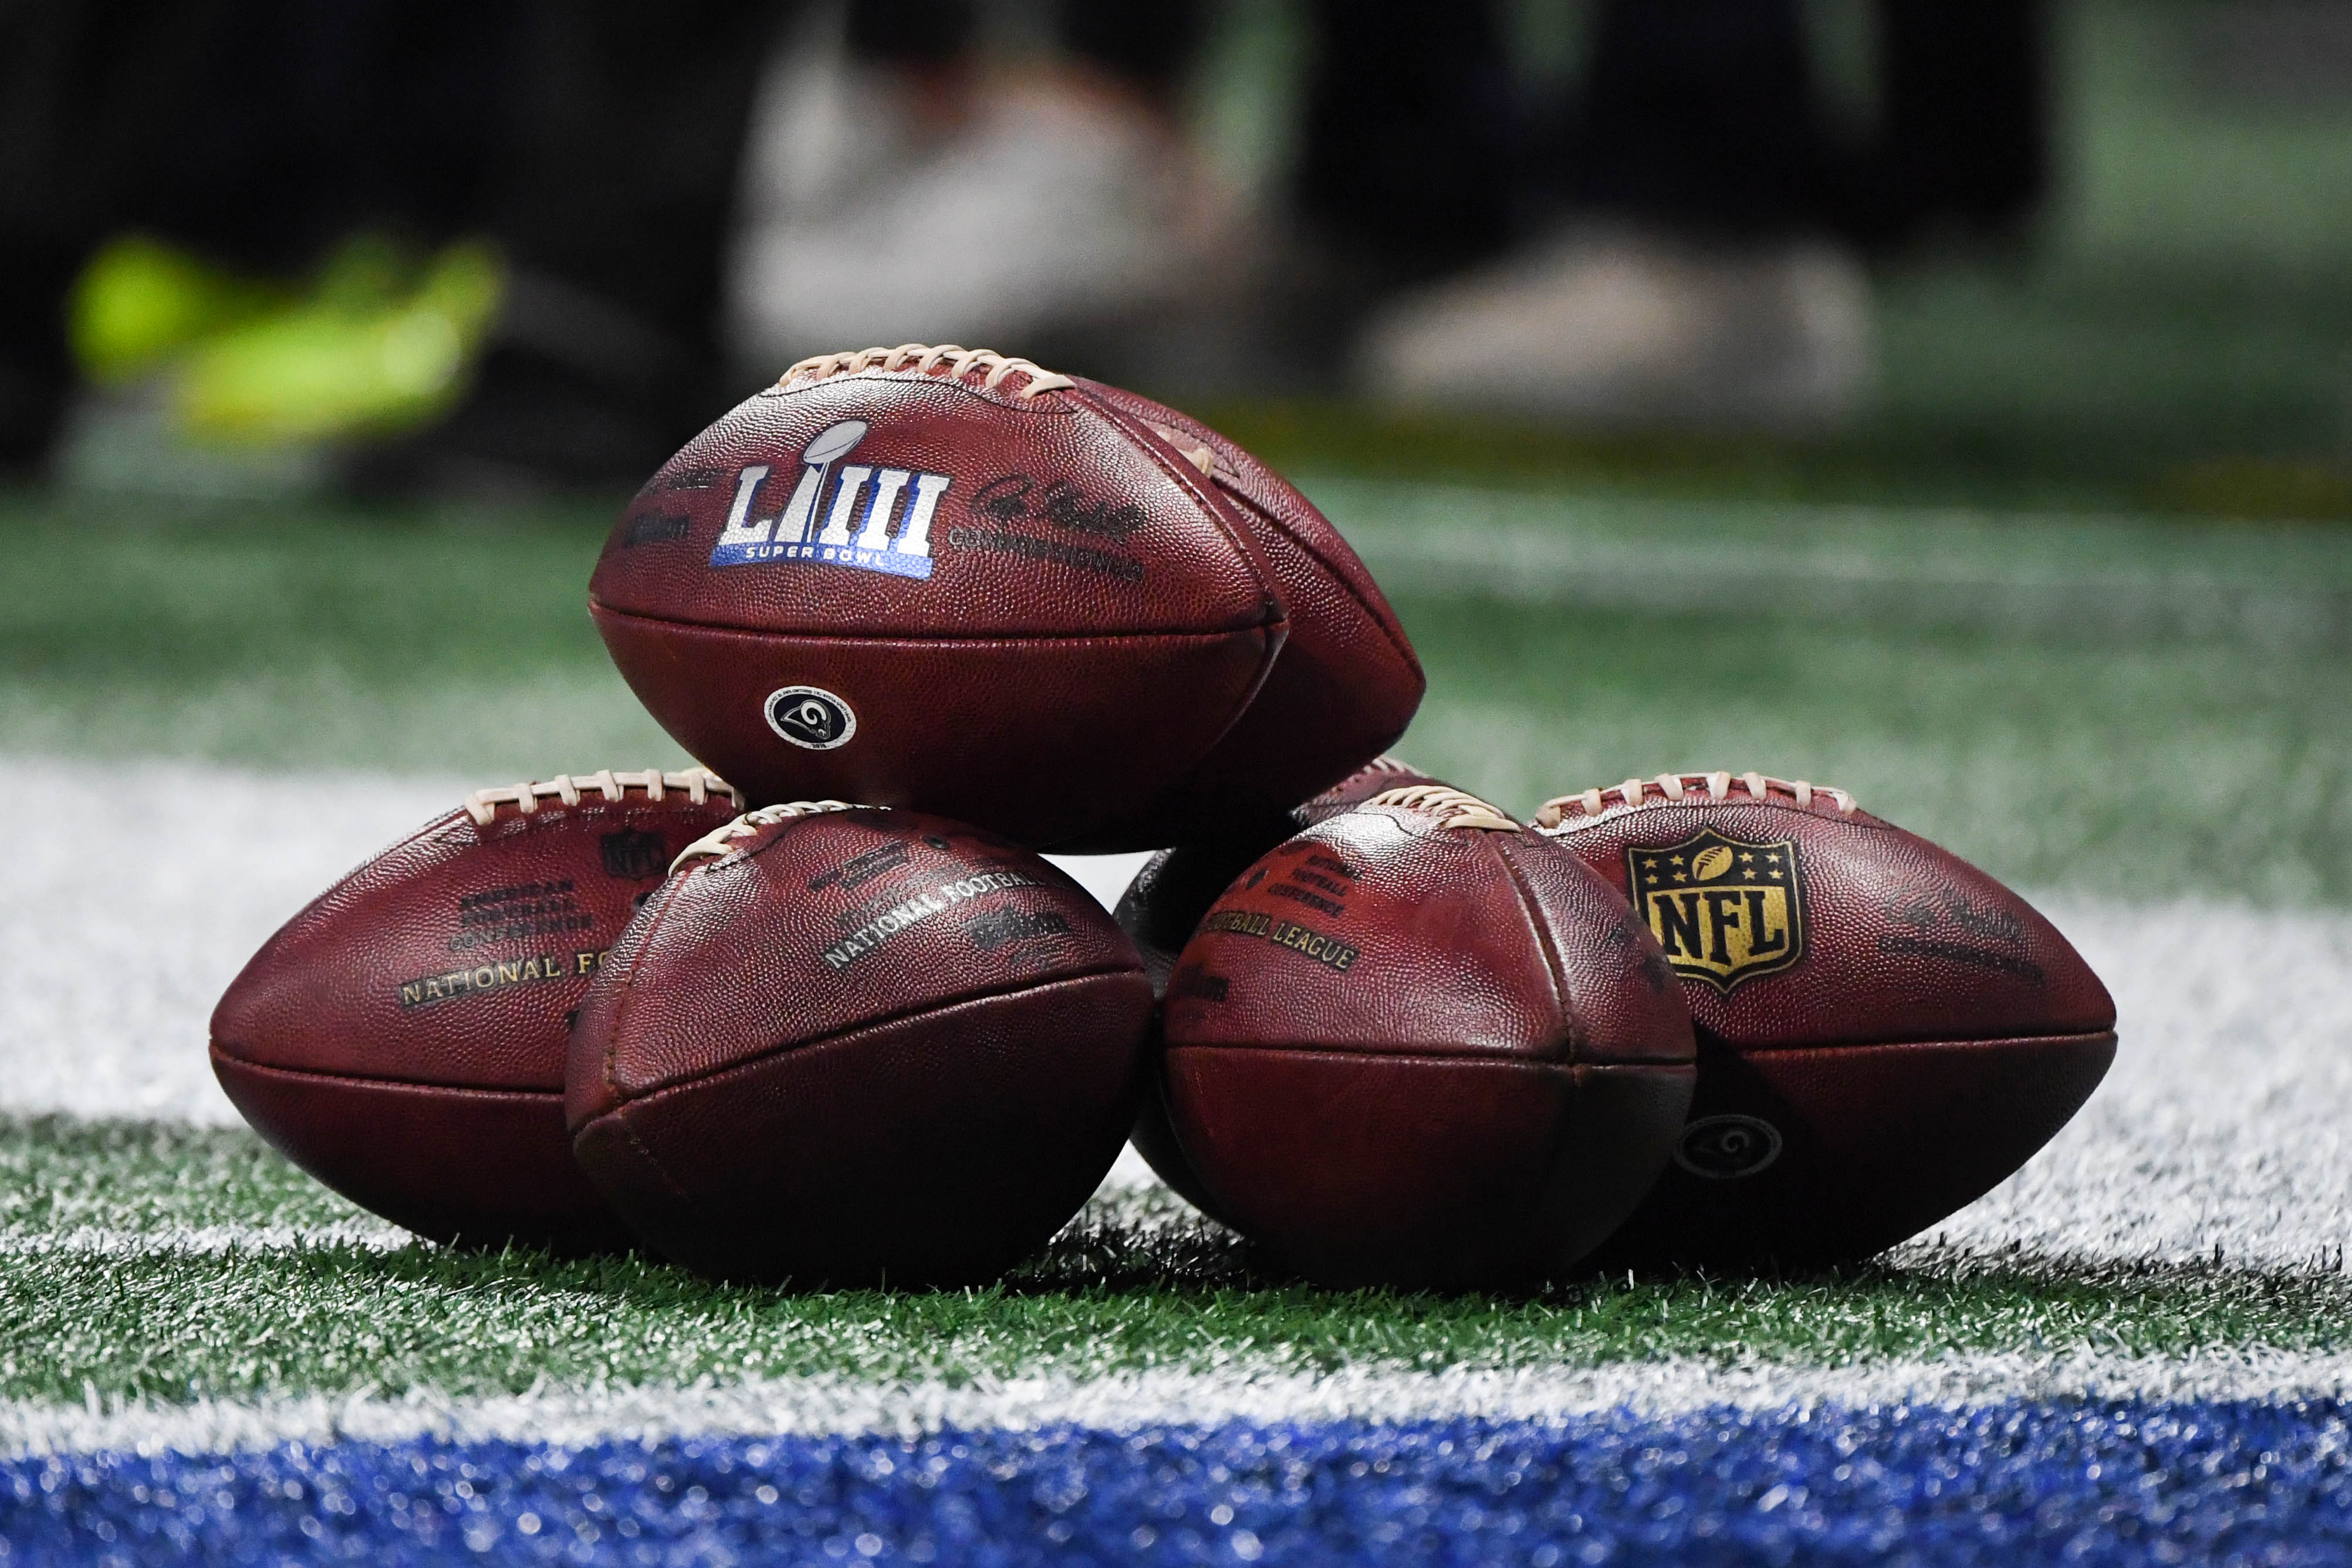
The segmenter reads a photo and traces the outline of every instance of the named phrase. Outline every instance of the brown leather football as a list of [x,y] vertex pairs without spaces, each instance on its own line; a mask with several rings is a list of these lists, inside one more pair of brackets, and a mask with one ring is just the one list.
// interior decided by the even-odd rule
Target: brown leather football
[[591,581],[591,610],[617,666],[647,708],[682,744],[761,801],[830,796],[940,812],[1042,848],[1151,849],[1281,809],[1328,784],[1396,739],[1418,705],[1423,676],[1395,616],[1347,543],[1298,492],[1222,437],[1148,399],[985,352],[913,345],[810,359],[720,418],[647,481],[614,530]]
[[[1394,757],[1382,755],[1304,804],[1255,824],[1238,826],[1216,837],[1156,852],[1138,871],[1115,908],[1114,917],[1138,947],[1157,999],[1163,1000],[1179,955],[1218,896],[1267,851],[1304,827],[1313,826],[1386,790],[1438,782]],[[1163,1183],[1212,1217],[1224,1220],[1177,1143],[1155,1072],[1149,1072],[1129,1141]],[[1156,1065],[1161,1048],[1157,1011],[1150,1055]]]
[[1167,994],[1163,1089],[1178,1142],[1216,1211],[1300,1274],[1327,1283],[1471,1288],[1528,1285],[1562,1272],[1632,1212],[1666,1162],[1690,1095],[1694,1055],[1689,1015],[1661,954],[1622,900],[1572,857],[1472,796],[1424,784],[1383,793],[1280,844],[1219,899],[1182,952]]
[[1087,1199],[1116,1157],[1132,1117],[1151,994],[1133,947],[1091,897],[1055,867],[997,837],[938,816],[821,802],[758,809],[699,845],[617,943],[583,1008],[572,1038],[566,1102],[578,1160],[645,1244],[712,1276],[804,1286],[978,1282],[992,1278],[1047,1240]]
[[564,1066],[570,1021],[604,954],[680,851],[738,813],[732,789],[697,768],[682,773],[596,773],[483,791],[362,866],[299,913],[266,943],[226,992],[211,1018],[211,1061],[228,1099],[268,1141],[311,1175],[359,1204],[429,1238],[496,1246],[509,1240],[570,1252],[627,1246],[627,1234],[574,1163],[562,1112]]
[[1698,1029],[1699,1083],[1670,1169],[1598,1258],[1604,1267],[1808,1265],[1865,1257],[1910,1237],[1988,1191],[2038,1151],[2089,1097],[2114,1058],[2116,1010],[2106,990],[2064,938],[2019,896],[1955,856],[1860,809],[1845,792],[1797,781],[1719,773],[1669,774],[1561,797],[1544,805],[1535,822],[1629,898],[1681,980]]

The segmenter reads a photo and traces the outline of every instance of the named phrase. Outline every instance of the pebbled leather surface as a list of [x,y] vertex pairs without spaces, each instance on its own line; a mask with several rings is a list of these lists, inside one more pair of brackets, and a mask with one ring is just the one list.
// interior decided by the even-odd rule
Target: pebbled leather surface
[[[1437,781],[1393,757],[1381,756],[1293,809],[1205,839],[1159,851],[1139,868],[1114,910],[1114,917],[1138,947],[1157,1000],[1163,1000],[1179,954],[1216,898],[1259,858],[1292,835],[1386,790]],[[1165,1184],[1210,1216],[1226,1222],[1181,1151],[1160,1089],[1160,1020],[1156,1007],[1150,1049],[1153,1066],[1129,1140]]]
[[1734,1114],[1768,1120],[1783,1142],[1775,1160],[1755,1174],[1736,1180],[1706,1176],[1671,1162],[1637,1211],[1590,1260],[1596,1271],[1667,1268],[1810,1267],[1867,1257],[1927,1229],[1999,1184],[2055,1135],[2100,1081],[2116,1055],[2113,1032],[1997,1041],[1920,1042],[1738,1053],[1701,1033],[1697,1087],[1687,1118],[1704,1137],[1707,1119]]
[[[838,374],[751,397],[692,441],[642,489],[615,528],[591,583],[591,607],[625,678],[671,734],[761,802],[838,794],[844,775],[872,779],[854,798],[939,810],[1040,847],[1085,851],[1154,847],[1229,829],[1319,790],[1401,735],[1423,695],[1423,674],[1395,616],[1350,548],[1304,497],[1237,447],[1172,409],[1088,381],[1027,399],[941,370]],[[829,499],[851,468],[945,477],[929,526],[929,579],[803,558],[712,566],[748,468],[768,468],[745,517],[784,511],[813,438],[852,419],[868,428],[826,471]],[[836,751],[801,750],[771,731],[760,705],[769,692],[803,683],[835,692],[858,715],[858,730]],[[1034,755],[1039,736],[1075,764],[1056,772]],[[955,643],[929,663],[905,657],[910,643]],[[1185,664],[1177,644],[1218,646]],[[940,750],[957,752],[968,765],[939,766]]]
[[1775,1161],[1752,1174],[1702,1176],[1678,1163],[1603,1252],[1611,1266],[1816,1263],[1867,1256],[1934,1223],[2012,1173],[2068,1120],[2095,1089],[2114,1054],[2115,1007],[2105,989],[2063,936],[2022,899],[1958,858],[1864,811],[1843,816],[1825,794],[1805,805],[1769,785],[1760,800],[1737,779],[1718,802],[1696,786],[1673,803],[1653,784],[1631,808],[1608,796],[1597,817],[1572,811],[1550,835],[1622,891],[1630,889],[1629,853],[1669,851],[1707,828],[1740,844],[1792,844],[1801,896],[1802,955],[1786,968],[1732,976],[1730,988],[1687,975],[1683,982],[1702,1046],[1692,1118],[1753,1117],[1783,1142]]
[[992,835],[930,815],[859,808],[771,823],[720,858],[688,863],[628,929],[583,1008],[571,1044],[566,1107],[579,1160],[645,1242],[690,1268],[733,1278],[817,1284],[965,1282],[991,1278],[1044,1242],[1077,1210],[1110,1166],[1131,1119],[1151,995],[1132,946],[1085,890],[1048,863]]
[[[1088,399],[1054,391],[1028,400],[936,374],[874,371],[766,389],[741,403],[689,442],[641,489],[609,540],[590,584],[593,601],[624,612],[698,625],[818,635],[996,637],[1204,632],[1268,626],[1283,617],[1268,571],[1234,512],[1203,477],[1166,447],[1146,447]],[[751,515],[774,515],[787,505],[811,439],[842,421],[864,420],[868,432],[833,466],[938,473],[950,479],[929,528],[932,574],[928,581],[806,560],[713,567],[709,560],[746,465],[771,466]],[[1014,535],[1047,547],[1032,553],[987,547],[981,535]],[[688,529],[631,528],[634,520],[684,516]],[[1066,504],[1049,503],[1044,492],[1059,482]],[[901,490],[892,529],[908,509]]]
[[1163,997],[1179,953],[1218,897],[1261,857],[1295,834],[1348,810],[1376,795],[1409,785],[1442,783],[1394,757],[1382,755],[1364,764],[1338,784],[1286,811],[1238,826],[1225,834],[1158,851],[1139,869],[1115,909],[1114,918],[1135,942],[1158,995]]
[[[569,1164],[557,1116],[477,1117],[462,1090],[535,1096],[548,1111],[562,1090],[568,1025],[603,956],[680,848],[734,816],[732,799],[717,793],[699,805],[674,787],[657,803],[635,788],[612,802],[591,789],[577,806],[542,798],[529,816],[504,803],[486,828],[459,809],[436,819],[352,872],[272,935],[224,994],[210,1021],[214,1059],[224,1087],[257,1131],[320,1180],[394,1220],[433,1236],[546,1242],[548,1172]],[[353,1138],[354,1104],[398,1105],[397,1123],[420,1152],[415,1162],[387,1158],[379,1144],[391,1131]],[[583,1181],[556,1231],[602,1210]],[[444,1168],[423,1151],[462,1144],[466,1155]],[[406,1086],[419,1095],[368,1096],[367,1085]],[[470,1214],[450,1194],[451,1184],[473,1195]],[[433,1131],[434,1115],[451,1118],[446,1132]]]
[[1425,690],[1425,676],[1402,626],[1370,574],[1341,535],[1307,499],[1252,455],[1192,417],[1124,390],[1081,379],[1080,388],[1181,453],[1208,450],[1212,481],[1249,531],[1272,569],[1288,612],[1288,636],[1281,658],[1243,716],[1180,789],[1153,805],[1155,818],[1187,825],[1181,835],[1137,830],[1157,844],[1242,826],[1262,805],[1299,799],[1327,786],[1402,736]]
[[1805,952],[1793,967],[1739,980],[1727,996],[1705,983],[1686,984],[1694,1019],[1727,1040],[1747,1047],[2013,1037],[2105,1031],[2115,1025],[2114,1005],[2104,986],[2063,936],[2022,899],[1958,857],[1862,810],[1842,816],[1825,795],[1805,808],[1776,794],[1756,802],[1738,781],[1721,804],[1646,798],[1641,806],[1612,808],[1595,819],[1570,817],[1551,834],[1623,894],[1629,891],[1627,850],[1671,848],[1707,827],[1743,843],[1793,842],[1804,905]]
[[[1453,829],[1422,810],[1367,804],[1339,814],[1280,844],[1226,891],[1183,951],[1166,999],[1164,1092],[1180,1150],[1218,1213],[1318,1279],[1500,1283],[1564,1267],[1631,1210],[1665,1160],[1689,1090],[1694,1048],[1687,1010],[1654,943],[1607,886],[1533,831]],[[1588,1161],[1597,1131],[1582,1108],[1593,1069],[1619,1069],[1645,1085],[1639,1124],[1611,1124],[1606,1166]],[[1294,1173],[1296,1149],[1309,1148],[1344,1198],[1307,1198]],[[1431,1161],[1474,1145],[1492,1177],[1472,1181]],[[1433,1196],[1408,1226],[1391,1195],[1399,1182]],[[1345,1112],[1325,1109],[1326,1089],[1294,1101],[1295,1085],[1337,1083]],[[1475,1089],[1440,1088],[1452,1063]],[[1335,1221],[1349,1202],[1383,1217]],[[1489,1238],[1465,1255],[1463,1237]],[[1418,1065],[1373,1072],[1382,1060]],[[1515,1193],[1501,1215],[1486,1206]],[[1475,1112],[1444,1109],[1461,1096]],[[1580,1173],[1565,1190],[1553,1176]]]
[[1017,842],[1055,845],[1097,837],[1105,808],[1132,795],[1138,778],[1171,776],[1210,746],[1264,669],[1268,641],[1262,627],[1221,634],[1075,639],[908,641],[753,635],[651,621],[598,607],[593,614],[609,648],[638,681],[686,695],[662,718],[673,735],[697,757],[776,780],[776,752],[792,751],[760,717],[768,694],[785,685],[815,685],[848,699],[857,713],[857,732],[845,746],[801,752],[790,780],[793,798],[835,798],[908,808],[925,803],[960,820],[983,820]]
[[[619,668],[654,716],[698,756],[724,756],[754,802],[821,797],[849,773],[869,780],[864,797],[969,816],[1034,845],[1095,849],[1152,847],[1181,835],[1181,822],[1145,809],[1158,797],[1177,798],[1275,667],[1290,623],[1276,572],[1236,507],[1176,449],[1078,389],[1028,398],[912,369],[834,375],[754,395],[695,438],[640,490],[614,531],[591,582],[591,604]],[[711,564],[750,468],[771,469],[743,515],[754,520],[785,511],[813,440],[851,420],[867,429],[826,471],[809,534],[816,537],[853,472],[942,476],[928,532],[927,579],[816,558]],[[857,729],[835,751],[799,748],[770,729],[761,700],[783,685],[830,690],[857,715]],[[874,535],[877,546],[904,531],[920,483],[908,479]],[[1318,759],[1329,747],[1312,728],[1293,738],[1293,752]],[[1083,794],[1040,763],[1075,757]],[[915,558],[891,545],[863,556],[907,568]],[[865,537],[864,510],[845,514],[843,537]],[[909,658],[910,643],[953,643],[930,658]],[[1144,728],[1167,731],[1155,745],[1132,745]],[[1034,805],[1011,810],[1012,785]],[[870,482],[852,504],[872,506]]]
[[1562,1274],[1607,1234],[1654,1178],[1690,1092],[1687,1066],[1574,1066],[1516,1059],[1227,1048],[1174,1053],[1170,1059],[1171,1097],[1183,1110],[1187,1135],[1240,1156],[1218,1160],[1208,1170],[1218,1207],[1284,1267],[1329,1286],[1518,1289]]
[[235,1106],[274,1146],[344,1197],[430,1239],[446,1244],[499,1247],[510,1239],[571,1256],[627,1249],[632,1237],[572,1158],[560,1092],[445,1089],[258,1067],[225,1055],[215,1047],[211,1054],[215,1073]]

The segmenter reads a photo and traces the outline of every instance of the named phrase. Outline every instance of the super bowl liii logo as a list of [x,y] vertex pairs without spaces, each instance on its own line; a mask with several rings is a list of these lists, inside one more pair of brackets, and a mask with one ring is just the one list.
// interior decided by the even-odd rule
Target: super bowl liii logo
[[1671,847],[1627,848],[1629,889],[1636,911],[1649,927],[1675,973],[1727,994],[1747,980],[1790,968],[1803,957],[1806,938],[1803,892],[1794,841],[1753,842],[1733,839],[1707,828]]
[[[931,576],[930,526],[940,500],[951,484],[949,476],[865,465],[835,466],[856,448],[869,432],[867,422],[854,419],[837,422],[819,433],[802,452],[802,472],[781,514],[757,517],[759,497],[772,471],[769,464],[746,465],[738,474],[729,518],[709,560],[714,567],[790,562],[818,563],[919,579]],[[813,528],[821,510],[824,518],[821,528]]]

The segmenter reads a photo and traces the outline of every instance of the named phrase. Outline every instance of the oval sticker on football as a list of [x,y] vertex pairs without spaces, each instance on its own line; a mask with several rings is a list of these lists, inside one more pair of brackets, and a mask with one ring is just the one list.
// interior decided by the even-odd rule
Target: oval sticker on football
[[1675,1163],[1690,1173],[1711,1180],[1730,1180],[1756,1174],[1773,1163],[1782,1150],[1782,1139],[1775,1126],[1760,1119],[1734,1113],[1700,1118],[1687,1125],[1674,1155]]
[[804,685],[779,689],[769,696],[763,707],[767,723],[777,735],[793,744],[810,750],[831,750],[847,742],[856,731],[856,713],[842,698],[827,690]]

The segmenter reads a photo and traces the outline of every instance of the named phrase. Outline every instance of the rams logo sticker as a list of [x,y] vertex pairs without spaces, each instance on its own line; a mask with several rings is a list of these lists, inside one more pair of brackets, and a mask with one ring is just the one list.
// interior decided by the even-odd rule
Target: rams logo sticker
[[1663,847],[1628,847],[1628,884],[1635,909],[1659,942],[1675,973],[1728,994],[1749,979],[1788,969],[1803,958],[1806,937],[1801,879],[1794,841],[1748,842],[1705,829],[1681,843]]
[[855,713],[842,698],[822,689],[797,685],[778,689],[767,698],[763,710],[770,728],[782,739],[805,749],[824,751],[837,748],[852,739],[857,727]]
[[713,567],[793,562],[829,564],[922,580],[931,576],[930,528],[939,502],[951,484],[949,476],[866,465],[835,467],[865,439],[870,426],[861,419],[838,421],[819,433],[802,452],[802,471],[788,500],[778,515],[757,517],[761,492],[772,474],[772,465],[753,464],[738,470],[730,515],[709,560]]
[[1701,1118],[1688,1124],[1673,1155],[1676,1163],[1688,1173],[1707,1180],[1735,1180],[1758,1173],[1773,1164],[1782,1150],[1782,1135],[1767,1121],[1744,1115],[1724,1114]]

